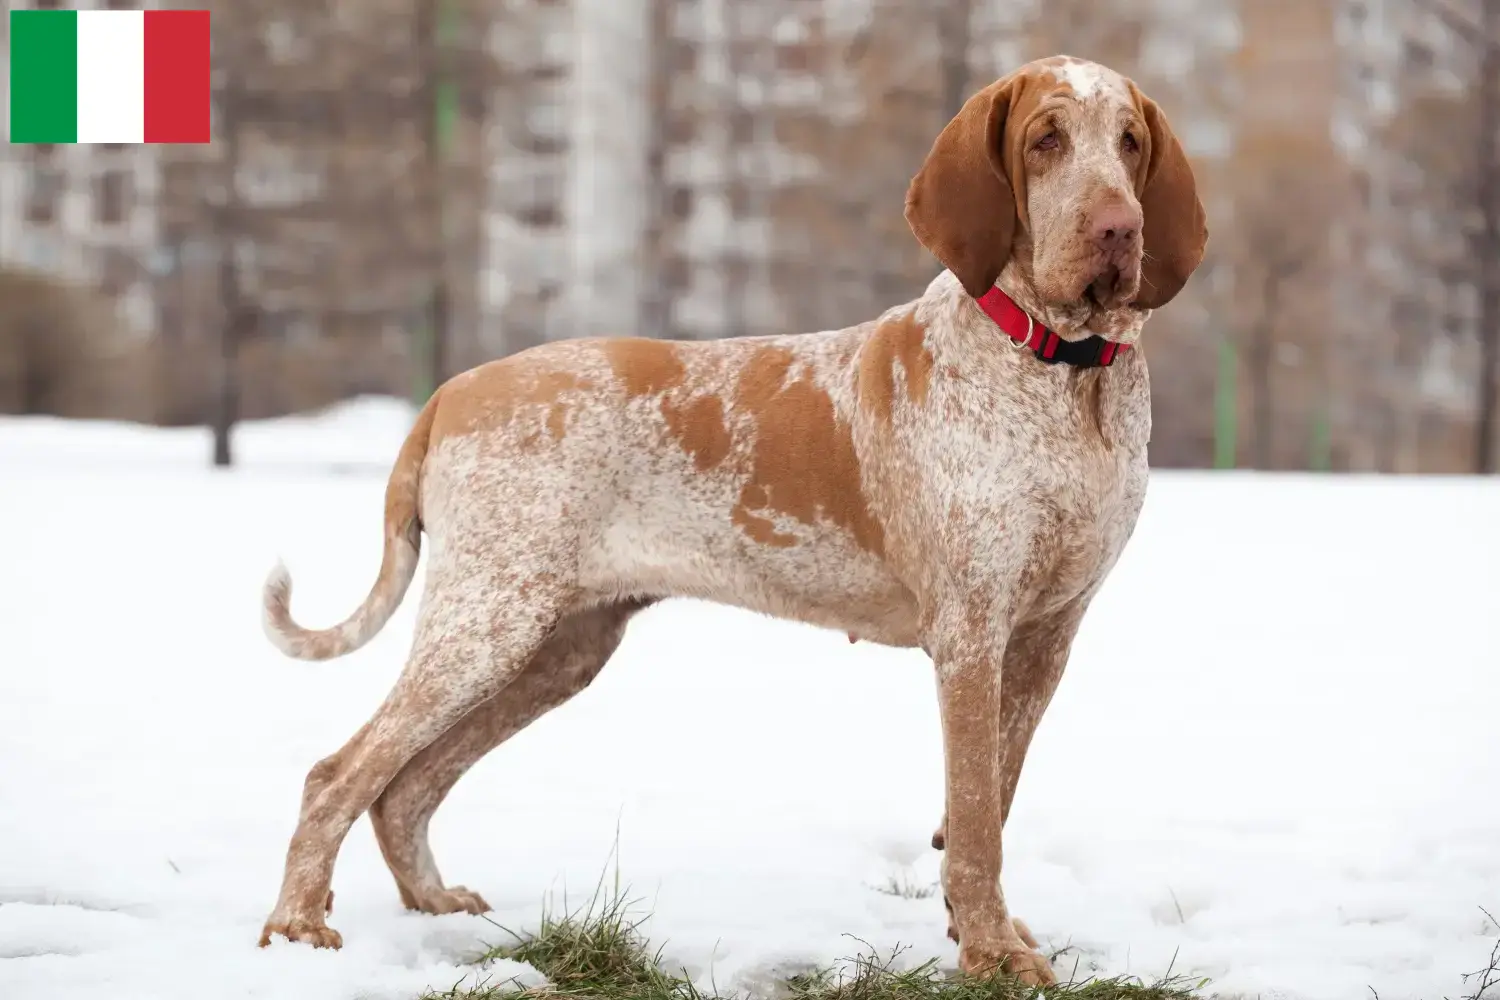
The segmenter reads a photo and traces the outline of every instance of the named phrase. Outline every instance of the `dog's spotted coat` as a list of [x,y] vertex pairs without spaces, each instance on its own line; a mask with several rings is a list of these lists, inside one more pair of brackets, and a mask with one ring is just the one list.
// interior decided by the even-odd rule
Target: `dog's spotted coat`
[[1151,310],[1175,296],[1201,259],[1207,234],[1190,167],[1160,110],[1129,81],[1100,65],[1059,57],[1030,64],[974,96],[938,139],[909,191],[906,212],[914,233],[947,268],[919,299],[844,331],[699,343],[625,339],[558,342],[479,367],[447,382],[424,408],[397,459],[386,494],[384,563],[369,598],[344,625],[307,631],[289,617],[290,579],[279,567],[265,588],[266,630],[287,655],[322,660],[360,647],[389,619],[414,576],[422,532],[429,538],[429,566],[410,663],[384,704],[346,746],[311,769],[280,895],[263,933],[335,948],[341,939],[325,922],[334,857],[352,822],[367,809],[406,906],[432,913],[486,909],[477,893],[444,884],[427,844],[428,820],[456,779],[497,744],[589,684],[619,643],[631,614],[662,597],[694,596],[844,631],[854,638],[927,650],[935,664],[946,754],[946,816],[933,841],[946,849],[943,884],[963,970],[1006,969],[1035,984],[1054,980],[1028,931],[1009,915],[1000,886],[1002,832],[1028,745],[1060,677],[1081,619],[1132,532],[1146,491],[1150,404],[1145,358],[1133,349],[1107,368],[1053,367],[1014,347],[973,301],[994,284],[1066,340],[1097,334],[1134,345]]

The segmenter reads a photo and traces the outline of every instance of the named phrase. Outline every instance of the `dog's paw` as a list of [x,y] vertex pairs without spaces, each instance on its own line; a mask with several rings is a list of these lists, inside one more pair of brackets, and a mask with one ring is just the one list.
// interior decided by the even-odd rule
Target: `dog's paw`
[[[1040,945],[1025,922],[1019,918],[1012,918],[1012,925],[1016,933],[1025,945],[1034,950],[1039,950]],[[953,908],[945,894],[943,900],[947,916],[947,937],[956,944],[960,942],[959,936],[954,917]]]
[[427,891],[413,895],[407,907],[424,913],[435,914],[464,913],[479,914],[491,911],[491,907],[478,893],[460,886]]
[[1037,940],[1034,936],[1025,922],[1019,918],[1012,918],[1012,924],[1016,932],[1023,942],[1030,948],[1034,950],[1039,950],[1040,946]]
[[1009,975],[1028,986],[1044,986],[1057,984],[1057,978],[1048,959],[1021,940],[999,942],[995,946],[979,945],[959,945],[959,967],[965,974],[976,977],[990,977],[998,974]]
[[310,944],[315,948],[339,949],[342,945],[341,935],[326,924],[321,917],[306,919],[268,920],[264,927],[259,942],[259,947],[268,947],[273,936],[279,935],[290,941]]

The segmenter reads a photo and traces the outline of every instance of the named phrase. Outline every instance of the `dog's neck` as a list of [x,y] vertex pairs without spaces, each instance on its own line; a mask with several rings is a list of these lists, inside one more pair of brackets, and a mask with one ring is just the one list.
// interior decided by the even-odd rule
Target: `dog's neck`
[[917,315],[926,328],[926,344],[933,357],[933,371],[978,393],[982,409],[999,407],[1001,412],[1017,407],[1026,412],[1029,429],[1039,434],[1097,433],[1108,446],[1129,445],[1135,451],[1144,449],[1150,433],[1149,385],[1145,360],[1137,348],[1123,352],[1109,367],[1080,368],[1064,364],[1048,364],[1004,334],[951,272],[944,271],[930,284],[918,307]]
[[[1079,368],[1068,365],[1050,365],[1034,357],[1031,349],[1018,348],[1012,338],[998,329],[995,323],[952,273],[944,270],[930,284],[923,300],[940,315],[953,317],[955,321],[929,325],[930,345],[939,362],[971,379],[986,371],[986,378],[998,378],[1003,385],[1031,385],[1035,391],[1051,394],[1055,389],[1067,397],[1091,388],[1099,379],[1119,378],[1119,371],[1140,365],[1135,349],[1125,352],[1108,367]],[[1003,279],[996,284],[1040,323],[1053,321],[1027,284],[1016,285],[1012,292]],[[1149,313],[1140,312],[1141,317],[1125,342],[1137,342],[1141,324]],[[1079,333],[1075,324],[1069,339],[1083,339],[1093,335],[1092,330]]]

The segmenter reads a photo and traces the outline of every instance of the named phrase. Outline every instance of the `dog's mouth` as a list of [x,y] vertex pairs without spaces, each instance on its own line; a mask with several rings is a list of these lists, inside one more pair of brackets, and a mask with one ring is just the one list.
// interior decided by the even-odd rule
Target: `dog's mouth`
[[1138,292],[1141,269],[1130,259],[1095,259],[1081,265],[1060,282],[1054,295],[1039,287],[1043,301],[1047,302],[1050,317],[1057,329],[1101,332],[1116,330],[1133,319],[1132,303]]
[[1118,266],[1108,265],[1085,287],[1083,300],[1096,310],[1113,308],[1119,306],[1126,290],[1123,273]]
[[1094,333],[1107,335],[1117,334],[1131,326],[1137,319],[1137,311],[1131,306],[1138,289],[1137,270],[1111,263],[1103,265],[1067,302],[1054,304],[1052,316],[1059,322],[1083,335]]
[[1081,289],[1081,294],[1076,301],[1095,318],[1123,311],[1129,307],[1138,293],[1140,280],[1140,269],[1129,264],[1105,263]]

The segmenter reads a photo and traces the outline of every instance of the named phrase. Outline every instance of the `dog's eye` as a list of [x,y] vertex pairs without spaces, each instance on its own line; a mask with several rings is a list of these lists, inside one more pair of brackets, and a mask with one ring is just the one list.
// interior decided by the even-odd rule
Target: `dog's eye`
[[1136,152],[1139,148],[1138,142],[1132,132],[1128,131],[1123,134],[1122,142],[1123,148],[1128,152]]
[[1041,151],[1053,150],[1057,148],[1059,144],[1058,135],[1054,132],[1050,132],[1038,139],[1034,145],[1034,149]]

